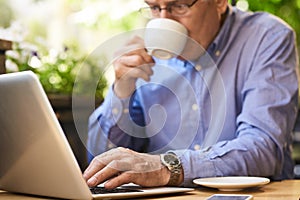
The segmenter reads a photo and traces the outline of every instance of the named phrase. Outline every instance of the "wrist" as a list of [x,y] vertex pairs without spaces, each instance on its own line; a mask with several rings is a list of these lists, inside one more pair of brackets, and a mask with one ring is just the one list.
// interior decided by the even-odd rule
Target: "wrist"
[[117,97],[122,98],[127,98],[131,96],[135,90],[136,88],[135,84],[135,80],[124,80],[118,79],[114,84],[113,90]]
[[181,184],[183,181],[183,171],[181,163],[179,158],[173,153],[169,153],[165,154],[161,154],[160,156],[162,165],[167,169],[168,173],[168,181],[167,185],[173,186],[177,186]]

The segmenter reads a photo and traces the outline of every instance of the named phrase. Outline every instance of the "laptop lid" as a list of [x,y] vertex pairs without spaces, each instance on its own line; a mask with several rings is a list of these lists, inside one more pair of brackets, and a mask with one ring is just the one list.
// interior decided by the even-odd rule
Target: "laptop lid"
[[0,157],[1,161],[0,168],[0,188],[8,191],[39,195],[59,197],[60,198],[91,199],[91,194],[88,187],[82,177],[82,174],[66,138],[43,89],[37,77],[30,71],[0,75]]
[[[193,190],[189,188],[163,187],[142,189],[144,188],[133,186],[139,191],[129,192],[121,192],[92,195],[90,190],[82,176],[81,171],[64,133],[59,123],[44,91],[36,75],[33,72],[27,71],[0,75],[0,158],[1,162],[0,167],[0,189],[12,192],[71,199],[113,198],[124,198],[182,192]],[[131,185],[129,189],[134,189]],[[128,188],[127,185],[122,188]]]

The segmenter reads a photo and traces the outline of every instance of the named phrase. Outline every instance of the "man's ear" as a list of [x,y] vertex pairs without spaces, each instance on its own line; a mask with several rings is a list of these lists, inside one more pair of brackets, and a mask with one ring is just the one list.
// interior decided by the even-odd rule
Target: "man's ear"
[[218,13],[222,15],[223,14],[225,13],[228,5],[228,0],[215,0],[216,5],[217,7]]

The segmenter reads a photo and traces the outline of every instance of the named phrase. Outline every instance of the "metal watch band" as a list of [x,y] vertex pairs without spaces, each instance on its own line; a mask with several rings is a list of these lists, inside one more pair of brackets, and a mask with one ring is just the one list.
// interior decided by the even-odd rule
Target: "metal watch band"
[[181,174],[181,164],[175,168],[172,168],[174,169],[169,171],[171,171],[171,175],[168,183],[169,186],[177,186],[178,184],[179,179]]
[[[172,153],[169,153],[165,154],[161,154],[161,161],[164,166],[166,166],[171,173],[169,181],[167,185],[172,186],[177,186],[181,173],[182,166],[179,159],[176,155],[177,154]],[[173,160],[174,161],[166,160],[165,161],[165,156],[171,156]]]

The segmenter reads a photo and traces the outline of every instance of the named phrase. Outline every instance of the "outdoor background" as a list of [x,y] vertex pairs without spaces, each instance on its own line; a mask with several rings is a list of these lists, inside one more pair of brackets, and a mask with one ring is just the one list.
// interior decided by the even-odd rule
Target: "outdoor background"
[[[14,51],[8,53],[7,69],[13,71],[30,69],[39,74],[43,85],[48,93],[64,93],[68,94],[72,92],[73,77],[79,64],[98,46],[104,41],[116,34],[143,27],[146,22],[137,11],[143,4],[143,0],[0,0],[0,38],[14,41]],[[266,11],[272,13],[280,17],[293,27],[297,33],[298,41],[298,49],[300,42],[300,0],[239,0],[234,2],[241,10]],[[95,58],[87,63],[91,66],[90,75],[93,76],[95,70],[98,70],[102,58]],[[110,82],[111,77],[105,77],[99,86],[99,96],[106,91],[100,88],[108,86],[106,81]]]
[[[144,27],[147,20],[141,17],[137,11],[141,6],[145,6],[142,0],[0,0],[0,39],[5,39],[13,42],[12,50],[6,52],[6,64],[7,72],[30,70],[34,71],[38,76],[46,92],[82,170],[87,166],[87,152],[85,146],[87,135],[87,123],[88,117],[94,108],[87,107],[85,98],[80,98],[80,104],[74,107],[71,94],[77,93],[85,97],[90,96],[96,99],[96,107],[100,104],[107,90],[107,86],[113,81],[113,73],[103,72],[108,59],[103,55],[91,56],[94,50],[105,41],[109,41],[117,34]],[[240,0],[234,2],[241,10],[266,11],[277,15],[293,27],[297,33],[298,49],[300,44],[300,0]],[[299,141],[294,147],[293,157],[300,164],[300,126],[295,128],[295,141]],[[81,78],[74,88],[74,82],[77,77]],[[85,70],[81,73],[77,73],[83,65]],[[96,92],[89,90],[94,87],[97,82]],[[296,174],[300,177],[300,173]]]

